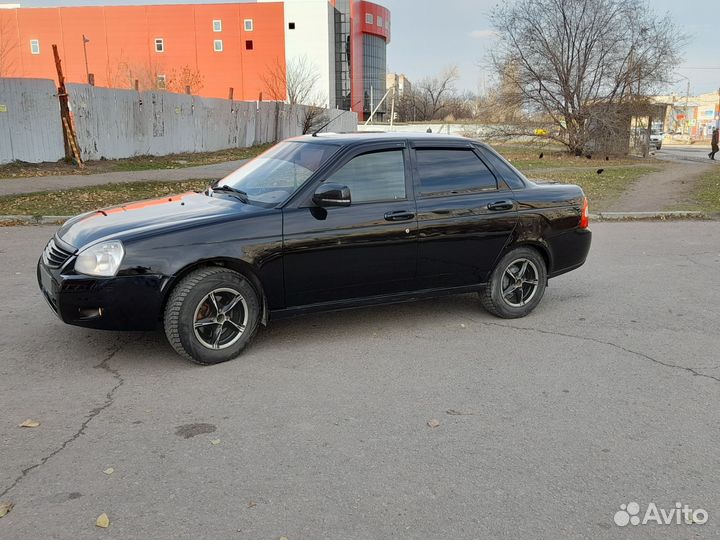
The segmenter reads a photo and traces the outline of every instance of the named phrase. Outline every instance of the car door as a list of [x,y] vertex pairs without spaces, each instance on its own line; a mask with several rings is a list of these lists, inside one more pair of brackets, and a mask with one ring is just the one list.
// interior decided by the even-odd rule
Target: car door
[[[290,308],[304,305],[389,294],[412,290],[415,283],[417,252],[417,220],[406,142],[396,142],[359,147],[344,157],[308,190],[309,196],[295,206],[284,208],[284,243],[283,252],[286,307]],[[350,188],[351,206],[321,208],[312,203],[311,197],[320,182],[340,183]]]
[[418,283],[421,288],[452,287],[486,282],[498,257],[509,240],[518,220],[517,204],[510,189],[500,182],[469,143],[446,145],[428,142],[415,144],[412,152],[418,217]]

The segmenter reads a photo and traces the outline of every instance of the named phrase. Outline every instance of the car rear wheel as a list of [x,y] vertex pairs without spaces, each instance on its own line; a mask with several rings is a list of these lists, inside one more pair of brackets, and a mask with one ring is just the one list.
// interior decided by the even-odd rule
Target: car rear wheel
[[205,365],[214,364],[230,360],[238,356],[254,335],[260,315],[260,301],[252,284],[241,274],[225,268],[216,267],[199,269],[186,276],[172,291],[165,310],[164,319],[165,333],[170,344],[180,355],[196,363]]
[[530,247],[518,247],[507,253],[500,261],[492,273],[488,284],[480,293],[480,297],[483,307],[491,313],[502,318],[519,318],[528,315],[539,303],[544,295],[547,279],[547,268],[544,260],[538,251]]

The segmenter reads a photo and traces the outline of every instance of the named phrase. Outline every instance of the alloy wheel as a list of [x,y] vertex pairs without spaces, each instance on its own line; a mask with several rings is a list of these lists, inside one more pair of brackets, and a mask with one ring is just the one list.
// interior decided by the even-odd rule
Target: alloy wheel
[[248,309],[247,304],[242,294],[232,288],[218,288],[207,294],[197,305],[193,319],[193,327],[195,336],[200,343],[208,349],[217,350],[228,348],[237,342],[245,331],[248,323]]
[[524,258],[520,258],[511,262],[504,270],[501,282],[501,292],[503,300],[507,305],[515,308],[522,307],[529,303],[535,295],[538,289],[539,279],[539,275],[537,267],[530,259]]

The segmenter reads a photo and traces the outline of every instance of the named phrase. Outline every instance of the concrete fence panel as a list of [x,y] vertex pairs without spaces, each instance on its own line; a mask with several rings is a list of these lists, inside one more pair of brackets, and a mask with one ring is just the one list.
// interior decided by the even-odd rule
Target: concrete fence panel
[[[67,88],[81,155],[84,160],[115,159],[144,155],[164,155],[188,152],[207,152],[267,143],[302,134],[302,126],[307,107],[276,102],[247,102],[198,97],[161,91],[138,92],[133,90],[100,88],[82,84],[68,84]],[[52,81],[27,79],[0,79],[0,134],[4,134],[0,148],[0,163],[19,159],[31,162],[56,161],[65,155],[58,101]],[[358,117],[355,113],[330,110],[324,115],[328,119],[337,117],[324,131],[355,131]]]
[[0,164],[15,161],[22,161],[34,163],[45,161],[57,161],[65,156],[63,134],[57,90],[53,81],[42,79],[0,78]]

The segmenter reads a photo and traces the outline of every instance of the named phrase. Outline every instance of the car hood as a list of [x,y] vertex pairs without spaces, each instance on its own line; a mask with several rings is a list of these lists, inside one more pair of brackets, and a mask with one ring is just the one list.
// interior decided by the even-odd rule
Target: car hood
[[193,224],[226,220],[230,218],[240,218],[268,211],[264,208],[243,203],[235,198],[217,194],[211,197],[201,193],[190,192],[174,196],[147,200],[116,206],[79,215],[65,222],[58,232],[58,236],[63,242],[80,249],[96,241],[111,239],[121,239],[136,235],[162,230],[171,230]]

